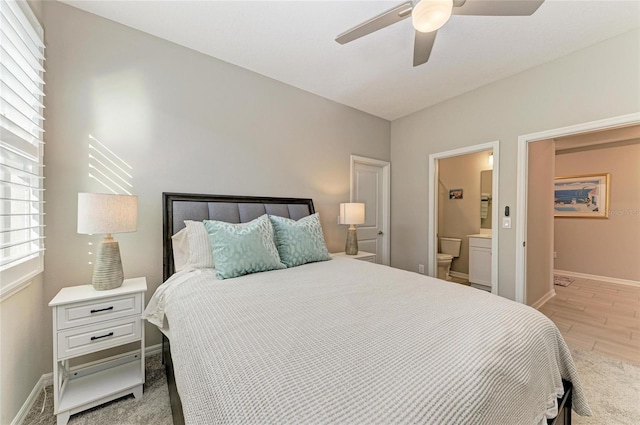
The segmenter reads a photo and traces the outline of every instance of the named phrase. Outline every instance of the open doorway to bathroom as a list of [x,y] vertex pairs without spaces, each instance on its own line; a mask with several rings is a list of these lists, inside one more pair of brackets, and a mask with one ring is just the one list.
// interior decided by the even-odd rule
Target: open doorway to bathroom
[[428,275],[492,292],[498,294],[497,281],[497,237],[498,207],[499,143],[498,141],[430,155],[429,160],[429,244]]

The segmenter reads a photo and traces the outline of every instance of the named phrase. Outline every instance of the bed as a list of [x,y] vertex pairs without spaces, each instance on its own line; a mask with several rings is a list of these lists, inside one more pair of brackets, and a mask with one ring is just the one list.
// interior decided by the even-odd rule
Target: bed
[[184,220],[218,220],[244,224],[265,213],[299,219],[315,213],[311,199],[220,196],[164,193],[164,282],[151,299],[144,316],[163,331],[163,352],[175,424],[252,423],[306,423],[549,424],[570,424],[572,407],[579,415],[591,415],[568,348],[553,323],[534,309],[485,292],[385,266],[341,258],[221,280],[212,269],[194,269],[175,272],[171,237],[184,227]]

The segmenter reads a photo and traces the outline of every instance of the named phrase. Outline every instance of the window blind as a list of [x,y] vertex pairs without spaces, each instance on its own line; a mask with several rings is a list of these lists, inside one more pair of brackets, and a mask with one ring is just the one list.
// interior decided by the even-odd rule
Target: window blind
[[43,270],[44,234],[43,139],[44,55],[43,30],[24,0],[2,0],[0,4],[0,274],[0,300]]

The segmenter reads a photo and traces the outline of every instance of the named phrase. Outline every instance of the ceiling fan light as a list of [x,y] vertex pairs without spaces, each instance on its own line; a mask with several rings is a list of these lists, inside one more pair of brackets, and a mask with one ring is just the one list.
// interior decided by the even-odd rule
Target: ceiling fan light
[[432,32],[437,30],[443,26],[448,21],[451,16],[453,7],[453,0],[420,0],[414,7],[412,11],[412,22],[415,29],[421,32]]

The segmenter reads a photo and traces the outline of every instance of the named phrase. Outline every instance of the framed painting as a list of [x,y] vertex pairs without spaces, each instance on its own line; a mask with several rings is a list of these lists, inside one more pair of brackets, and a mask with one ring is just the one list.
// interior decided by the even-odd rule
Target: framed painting
[[463,189],[459,188],[461,189],[450,189],[449,192],[449,199],[463,199]]
[[609,180],[610,174],[596,174],[566,177],[559,177],[555,178],[554,191],[554,217],[603,218],[608,218],[609,214]]

